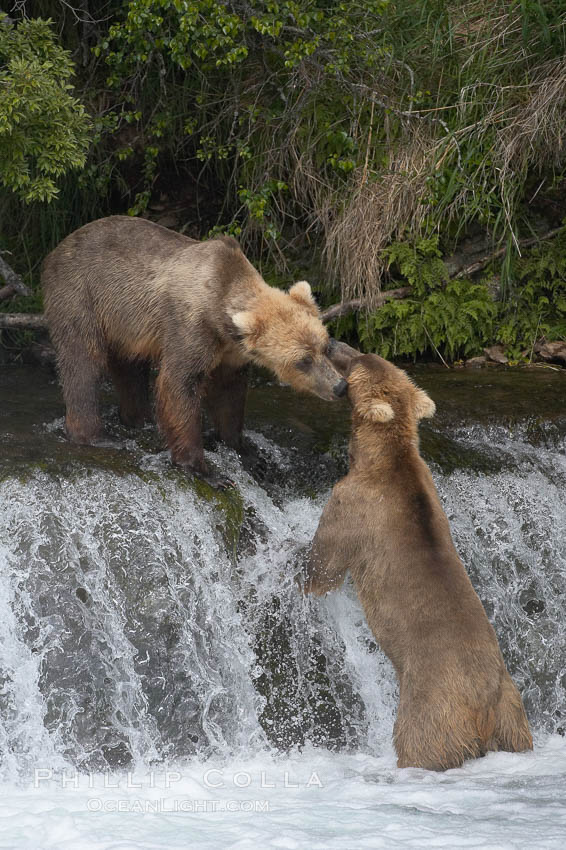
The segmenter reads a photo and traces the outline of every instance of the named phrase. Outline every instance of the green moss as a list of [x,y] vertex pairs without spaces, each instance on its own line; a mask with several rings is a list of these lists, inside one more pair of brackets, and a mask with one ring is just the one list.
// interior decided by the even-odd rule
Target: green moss
[[200,479],[191,477],[181,470],[173,467],[157,471],[140,468],[138,454],[127,451],[93,447],[78,447],[68,443],[60,443],[45,457],[36,456],[41,452],[41,445],[34,452],[20,453],[8,459],[0,459],[0,481],[15,479],[27,485],[39,472],[55,479],[71,481],[102,471],[117,477],[135,476],[148,485],[159,490],[163,498],[167,497],[164,481],[172,482],[176,488],[194,493],[198,499],[214,506],[218,518],[216,525],[224,540],[230,556],[235,559],[244,513],[243,497],[235,487],[219,492]]
[[187,479],[195,493],[203,500],[214,504],[221,519],[217,527],[222,534],[231,557],[236,561],[237,549],[244,517],[244,503],[240,492],[235,488],[228,488],[224,490],[217,490],[201,479],[196,478],[191,481]]

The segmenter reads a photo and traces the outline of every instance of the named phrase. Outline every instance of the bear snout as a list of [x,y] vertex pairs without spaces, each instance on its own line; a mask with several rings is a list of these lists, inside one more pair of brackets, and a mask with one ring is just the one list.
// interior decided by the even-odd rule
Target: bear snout
[[342,378],[333,388],[333,392],[336,397],[343,397],[346,393],[348,388],[348,384],[346,380]]

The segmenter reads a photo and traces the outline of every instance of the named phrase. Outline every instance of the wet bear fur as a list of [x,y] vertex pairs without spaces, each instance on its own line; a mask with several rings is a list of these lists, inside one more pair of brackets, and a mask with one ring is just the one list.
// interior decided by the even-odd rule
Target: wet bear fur
[[66,406],[66,429],[71,441],[94,444],[104,436],[98,401],[98,385],[103,374],[109,373],[118,391],[121,421],[128,426],[140,426],[151,414],[147,383],[150,363],[158,368],[155,390],[157,421],[170,449],[173,462],[202,477],[209,478],[203,452],[201,428],[201,406],[205,404],[221,440],[240,450],[247,383],[247,366],[251,361],[272,370],[283,382],[331,401],[347,387],[328,357],[329,337],[320,319],[308,282],[298,282],[286,293],[268,286],[233,239],[227,237],[199,242],[145,220],[114,215],[91,223],[70,234],[44,261],[42,272],[45,312],[56,353]]
[[349,474],[335,485],[321,518],[310,555],[305,591],[319,595],[338,587],[349,569],[369,625],[379,645],[392,661],[399,680],[400,700],[393,734],[399,766],[444,770],[494,750],[520,751],[532,749],[532,739],[521,698],[507,671],[491,624],[458,556],[430,471],[419,454],[418,420],[434,415],[434,402],[402,371],[376,355],[362,355],[339,343],[334,362],[348,377],[348,396],[353,407]]

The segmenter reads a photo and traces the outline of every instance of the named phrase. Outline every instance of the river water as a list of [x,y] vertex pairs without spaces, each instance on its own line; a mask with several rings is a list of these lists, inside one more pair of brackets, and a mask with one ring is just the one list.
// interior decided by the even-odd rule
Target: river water
[[73,447],[63,439],[61,394],[50,372],[8,365],[0,373],[0,848],[139,850],[147,848],[401,848],[405,847],[564,848],[566,841],[566,660],[564,606],[566,583],[566,374],[551,371],[470,373],[420,370],[415,376],[437,402],[439,415],[422,429],[422,450],[430,464],[460,552],[497,633],[509,669],[523,695],[536,740],[533,754],[494,754],[443,774],[396,768],[391,739],[397,695],[393,669],[374,642],[350,583],[322,600],[301,597],[295,579],[332,483],[346,470],[347,403],[327,404],[295,395],[285,388],[263,385],[250,391],[247,438],[257,456],[253,469],[244,469],[235,453],[210,445],[208,458],[235,479],[238,489],[216,498],[205,486],[197,491],[169,464],[152,427],[133,438],[119,427],[111,394],[106,397],[113,441],[106,449]]

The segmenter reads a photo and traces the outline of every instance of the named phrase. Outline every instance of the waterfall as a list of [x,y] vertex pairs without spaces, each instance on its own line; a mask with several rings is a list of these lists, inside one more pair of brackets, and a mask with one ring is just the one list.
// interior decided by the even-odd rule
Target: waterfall
[[[397,688],[391,665],[374,642],[349,580],[341,591],[321,599],[303,598],[296,583],[302,556],[312,538],[328,491],[302,496],[292,482],[293,452],[259,435],[249,435],[289,485],[269,490],[244,471],[237,456],[224,448],[208,455],[236,481],[238,492],[220,499],[204,499],[169,466],[165,455],[144,455],[137,474],[79,467],[4,477],[0,484],[0,770],[5,778],[22,777],[38,764],[100,770],[154,764],[185,757],[251,757],[265,750],[284,750],[310,742],[325,748],[378,755],[390,750]],[[461,451],[483,456],[491,470],[432,468],[458,549],[497,632],[509,668],[523,695],[533,729],[540,735],[561,730],[565,708],[566,664],[562,609],[566,570],[566,458],[561,437],[533,443],[528,434],[499,427],[456,428],[450,437]]]

